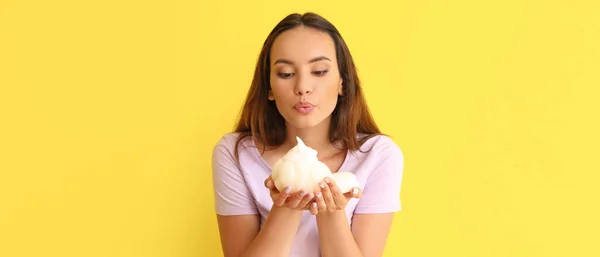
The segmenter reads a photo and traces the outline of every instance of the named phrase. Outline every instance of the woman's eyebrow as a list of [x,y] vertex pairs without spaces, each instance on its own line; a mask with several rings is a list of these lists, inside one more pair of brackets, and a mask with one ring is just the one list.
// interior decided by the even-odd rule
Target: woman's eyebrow
[[312,63],[324,60],[331,61],[330,59],[324,56],[320,56],[315,58],[314,58],[309,61],[308,63]]
[[[309,63],[312,63],[324,60],[331,61],[330,59],[324,56],[319,56],[309,60],[308,64]],[[289,60],[283,59],[279,59],[275,61],[273,65],[280,63],[288,64],[293,65],[293,62]]]

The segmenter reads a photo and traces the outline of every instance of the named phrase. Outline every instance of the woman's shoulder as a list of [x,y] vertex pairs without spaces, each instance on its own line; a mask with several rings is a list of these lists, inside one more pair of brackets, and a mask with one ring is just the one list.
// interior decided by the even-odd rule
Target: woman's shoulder
[[360,154],[381,157],[381,158],[390,157],[399,158],[403,158],[403,153],[400,147],[394,140],[391,136],[383,134],[372,135],[360,134],[359,135],[360,138],[367,138],[361,146],[359,151],[354,151]]
[[251,137],[239,132],[229,132],[222,135],[217,141],[214,145],[213,152],[219,149],[222,151],[226,151],[233,155],[237,144],[238,148],[238,152],[247,147],[251,146],[252,142]]
[[216,146],[221,146],[234,147],[238,142],[238,141],[243,144],[248,144],[250,140],[251,136],[240,132],[228,132],[224,134],[216,141]]

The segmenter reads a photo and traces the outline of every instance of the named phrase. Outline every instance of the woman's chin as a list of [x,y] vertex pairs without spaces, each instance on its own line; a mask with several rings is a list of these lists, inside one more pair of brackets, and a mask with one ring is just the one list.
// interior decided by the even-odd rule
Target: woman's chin
[[292,122],[288,121],[288,125],[290,125],[296,129],[309,129],[317,127],[320,125],[322,125],[325,120],[326,119],[319,119],[304,117],[298,117],[300,118],[295,118]]
[[307,129],[311,128],[316,127],[317,124],[310,122],[301,122],[295,121],[297,122],[293,122],[289,124],[296,129]]

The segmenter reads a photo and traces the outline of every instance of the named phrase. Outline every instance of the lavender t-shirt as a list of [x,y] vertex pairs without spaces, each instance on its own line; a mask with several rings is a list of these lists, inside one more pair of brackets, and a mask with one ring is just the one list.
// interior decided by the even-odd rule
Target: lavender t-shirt
[[[243,139],[239,149],[239,165],[235,162],[234,151],[238,133],[230,133],[223,136],[213,149],[212,162],[212,170],[216,213],[220,215],[260,215],[262,227],[273,203],[268,190],[264,185],[264,181],[271,174],[271,168],[261,155],[250,136]],[[387,136],[379,135],[371,138],[362,145],[361,149],[369,152],[349,151],[339,171],[355,173],[363,191],[363,196],[358,199],[354,198],[349,201],[345,210],[350,226],[352,221],[353,214],[386,213],[401,211],[400,192],[404,163],[403,153],[397,145]],[[304,211],[295,238],[290,257],[320,257],[320,249],[316,219],[308,211]]]

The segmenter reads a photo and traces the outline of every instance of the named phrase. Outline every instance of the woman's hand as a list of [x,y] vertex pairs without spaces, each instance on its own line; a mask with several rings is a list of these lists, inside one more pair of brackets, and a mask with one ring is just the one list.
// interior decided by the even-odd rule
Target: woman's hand
[[319,182],[319,186],[321,189],[321,191],[316,193],[315,199],[310,208],[310,214],[316,215],[319,213],[329,213],[334,212],[340,210],[344,210],[347,204],[351,198],[360,198],[362,195],[362,189],[355,187],[351,191],[344,194],[339,189],[335,182],[332,178],[325,178],[323,181]]
[[301,190],[293,194],[288,193],[292,191],[291,187],[286,188],[282,193],[274,186],[274,182],[270,175],[264,182],[265,187],[267,187],[270,191],[270,195],[273,201],[275,206],[285,207],[296,210],[309,210],[310,204],[314,197],[314,194],[311,192],[306,192],[305,190]]

